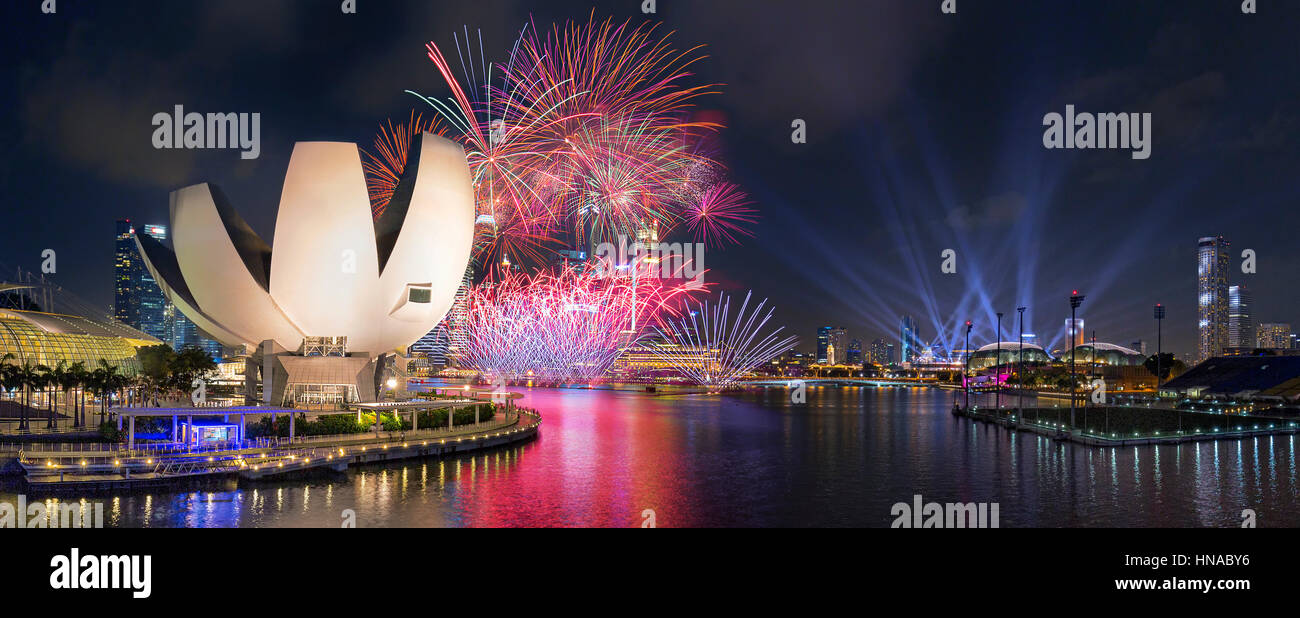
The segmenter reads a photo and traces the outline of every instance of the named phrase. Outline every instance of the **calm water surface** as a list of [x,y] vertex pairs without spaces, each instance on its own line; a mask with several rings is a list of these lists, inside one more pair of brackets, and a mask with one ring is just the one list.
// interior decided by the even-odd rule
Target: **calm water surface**
[[355,511],[358,526],[638,526],[644,509],[654,509],[657,526],[889,526],[891,506],[920,494],[929,502],[999,502],[1002,527],[1061,526],[1238,526],[1243,508],[1255,509],[1260,526],[1300,526],[1295,436],[1152,447],[1096,448],[1068,444],[951,417],[952,393],[930,389],[809,388],[807,405],[793,406],[782,388],[725,396],[684,395],[658,396],[601,390],[532,389],[522,403],[544,413],[541,437],[525,445],[451,460],[412,460],[304,480],[257,484],[236,489],[106,497],[107,525],[164,527],[263,526],[337,527],[346,508]]

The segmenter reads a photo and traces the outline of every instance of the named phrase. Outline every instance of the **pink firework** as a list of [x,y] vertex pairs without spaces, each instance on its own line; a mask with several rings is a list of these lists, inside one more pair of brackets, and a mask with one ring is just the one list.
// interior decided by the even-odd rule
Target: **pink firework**
[[593,381],[601,379],[624,349],[640,340],[648,326],[662,323],[662,319],[677,312],[678,300],[692,292],[685,286],[670,286],[658,279],[621,276],[602,276],[602,270],[563,268],[556,274],[525,275],[505,272],[498,281],[483,283],[472,290],[467,328],[467,363],[484,375],[511,380],[532,378],[545,381]]
[[752,236],[752,232],[744,226],[756,223],[756,211],[748,207],[751,203],[746,194],[733,184],[720,182],[705,189],[697,201],[691,203],[686,213],[687,225],[696,240],[710,246],[716,246],[724,243],[737,244],[737,236]]
[[[693,222],[701,199],[723,174],[723,167],[710,157],[704,143],[723,126],[714,116],[694,112],[698,99],[718,91],[714,84],[693,84],[692,66],[703,59],[699,46],[679,51],[657,25],[595,20],[594,15],[586,21],[553,26],[548,32],[531,24],[523,30],[504,63],[486,63],[487,55],[456,35],[460,72],[436,44],[428,43],[427,53],[451,92],[445,99],[417,95],[442,116],[465,148],[476,195],[477,225],[476,254],[481,263],[495,263],[505,256],[521,266],[542,263],[550,244],[617,242],[620,236],[631,238],[651,226],[665,237],[681,224]],[[740,194],[733,186],[719,209],[706,208],[705,227],[720,239],[737,237],[746,212],[724,208]]]

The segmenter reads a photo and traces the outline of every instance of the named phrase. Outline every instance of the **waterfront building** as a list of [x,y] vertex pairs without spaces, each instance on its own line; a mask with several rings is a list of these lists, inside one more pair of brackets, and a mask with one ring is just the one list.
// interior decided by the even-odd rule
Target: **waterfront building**
[[[981,347],[971,353],[969,363],[971,372],[979,371],[996,365],[1009,366],[1018,364],[1021,360],[1020,343],[1013,341],[1009,342],[1004,341],[999,344],[995,342]],[[1045,364],[1051,362],[1051,356],[1037,344],[1024,343],[1023,361],[1026,365],[1035,364]]]
[[[10,353],[14,355],[10,363],[17,365],[28,363],[54,368],[64,361],[68,366],[81,361],[89,371],[98,368],[101,359],[129,375],[136,374],[140,368],[135,354],[138,348],[161,344],[161,340],[118,322],[65,314],[7,308],[0,308],[0,357]],[[0,294],[32,289],[26,284],[0,283]]]
[[[209,182],[180,189],[171,195],[172,248],[146,234],[135,233],[136,247],[169,301],[207,333],[228,345],[249,349],[246,398],[279,405],[324,401],[341,402],[374,401],[388,380],[405,369],[394,365],[395,356],[433,329],[450,310],[469,262],[475,218],[472,188],[463,149],[454,142],[428,133],[411,140],[407,168],[388,207],[374,218],[355,143],[307,142],[295,144],[288,167],[275,228],[274,250],[240,216],[219,188]],[[307,354],[318,346],[339,353]]]
[[[1109,343],[1091,341],[1078,346],[1074,350],[1075,364],[1094,364],[1112,366],[1133,366],[1142,365],[1149,356],[1137,350]],[[1064,362],[1068,362],[1070,353],[1067,349],[1059,359]]]
[[1221,354],[1229,344],[1229,299],[1228,295],[1229,249],[1230,243],[1221,236],[1199,238],[1197,256],[1198,362]]
[[1300,401],[1300,356],[1237,356],[1216,358],[1211,362],[1201,363],[1161,386],[1161,395],[1194,398],[1217,397],[1229,397],[1233,400],[1256,400],[1290,402]]

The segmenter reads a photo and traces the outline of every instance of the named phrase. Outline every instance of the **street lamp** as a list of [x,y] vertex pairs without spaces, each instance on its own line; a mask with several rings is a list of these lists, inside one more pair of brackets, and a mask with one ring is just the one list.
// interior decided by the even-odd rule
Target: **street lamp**
[[1069,372],[1070,376],[1071,397],[1070,398],[1070,431],[1073,431],[1075,424],[1075,402],[1077,387],[1076,389],[1075,370],[1075,343],[1076,341],[1075,332],[1077,328],[1076,315],[1077,309],[1086,297],[1079,295],[1078,290],[1074,290],[1070,298],[1071,313],[1070,332],[1070,339],[1071,351]]
[[996,330],[997,342],[994,371],[995,369],[995,415],[1000,408],[1000,397],[1001,389],[1000,370],[1001,358],[1000,354],[1001,348],[1001,321],[1004,315],[1001,311],[997,313],[997,325]]
[[970,335],[972,327],[972,323],[969,319],[966,323],[965,364],[963,376],[963,383],[965,394],[965,408],[968,413],[970,409],[969,376],[969,366],[971,354],[970,345]]
[[1023,416],[1024,372],[1024,362],[1023,345],[1024,329],[1023,318],[1026,307],[1022,306],[1017,308],[1019,324],[1018,345],[1019,345],[1018,354],[1018,388],[1019,392],[1018,407],[1018,414]]
[[1154,308],[1154,317],[1157,322],[1157,328],[1158,332],[1157,341],[1157,391],[1156,395],[1158,399],[1161,385],[1162,387],[1162,322],[1165,317],[1165,309],[1162,304],[1157,303]]

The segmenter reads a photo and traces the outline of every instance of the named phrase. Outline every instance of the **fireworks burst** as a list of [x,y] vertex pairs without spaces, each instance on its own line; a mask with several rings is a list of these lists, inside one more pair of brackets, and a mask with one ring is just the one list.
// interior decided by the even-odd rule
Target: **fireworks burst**
[[[693,65],[705,58],[698,47],[678,51],[657,25],[595,20],[594,14],[585,22],[567,22],[544,31],[531,24],[522,29],[504,64],[488,63],[480,37],[475,50],[468,31],[454,38],[461,69],[458,75],[449,59],[435,43],[427,44],[427,54],[452,92],[446,100],[414,94],[435,110],[466,149],[476,196],[476,254],[482,264],[508,257],[516,264],[539,264],[548,245],[615,243],[653,225],[664,235],[686,223],[711,242],[734,242],[743,224],[753,222],[739,189],[722,181],[723,167],[706,153],[705,139],[722,128],[720,121],[692,119],[697,99],[717,92],[715,85],[690,85]],[[385,152],[404,152],[393,139],[384,138],[389,145],[371,159],[372,193],[383,199],[405,162]]]
[[390,119],[386,126],[382,126],[374,141],[374,152],[362,150],[363,164],[374,217],[378,218],[387,206],[405,169],[412,139],[423,133],[429,133],[445,136],[446,131],[442,128],[440,119],[435,117],[426,121],[422,114],[418,115],[413,110],[410,119],[406,124],[398,124],[395,128]]
[[748,292],[733,323],[730,316],[730,298],[722,295],[712,307],[706,299],[684,317],[666,319],[669,328],[656,327],[661,335],[676,346],[651,346],[652,353],[695,384],[719,390],[733,386],[740,378],[792,348],[797,342],[797,337],[780,338],[781,327],[760,337],[760,332],[770,319],[774,310],[770,308],[760,319],[766,300],[760,302],[746,318],[746,313],[752,294]]
[[752,236],[752,232],[745,228],[744,224],[752,224],[756,222],[755,211],[748,207],[750,203],[745,195],[736,185],[728,183],[720,183],[707,188],[697,201],[692,204],[687,215],[688,226],[697,241],[712,245],[719,244],[723,241],[733,244],[737,242],[736,236]]
[[658,279],[597,275],[598,270],[567,267],[554,274],[523,275],[513,271],[502,274],[499,281],[480,284],[471,293],[467,333],[467,364],[484,375],[513,380],[532,378],[544,381],[595,381],[604,376],[623,349],[640,340],[648,324],[661,324],[662,316],[671,315],[677,305],[675,300],[691,292],[686,286],[671,286]]

